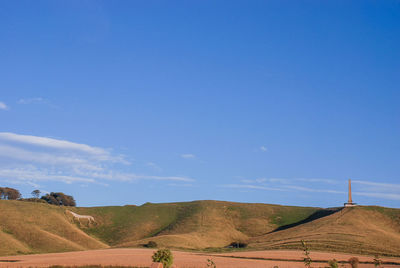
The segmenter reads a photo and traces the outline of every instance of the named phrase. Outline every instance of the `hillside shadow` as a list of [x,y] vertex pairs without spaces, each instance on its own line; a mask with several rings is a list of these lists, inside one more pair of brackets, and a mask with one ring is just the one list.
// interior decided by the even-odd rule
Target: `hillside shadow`
[[294,223],[281,226],[277,228],[270,232],[268,233],[273,233],[279,231],[288,229],[303,224],[322,218],[333,214],[342,210],[344,208],[342,207],[338,208],[334,208],[322,209],[315,212],[305,219]]

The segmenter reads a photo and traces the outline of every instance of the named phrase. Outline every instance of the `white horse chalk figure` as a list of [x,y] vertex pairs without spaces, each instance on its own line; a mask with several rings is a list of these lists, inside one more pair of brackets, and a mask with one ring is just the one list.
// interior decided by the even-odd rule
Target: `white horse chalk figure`
[[72,214],[74,218],[77,218],[80,223],[81,218],[82,219],[86,219],[90,222],[89,223],[93,222],[91,221],[95,222],[94,217],[89,215],[80,215],[69,210],[66,211]]

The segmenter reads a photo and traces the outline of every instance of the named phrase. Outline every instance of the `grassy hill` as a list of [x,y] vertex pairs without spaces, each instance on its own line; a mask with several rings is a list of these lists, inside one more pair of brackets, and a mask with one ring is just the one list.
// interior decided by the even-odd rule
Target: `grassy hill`
[[109,246],[88,235],[74,224],[72,224],[66,215],[64,209],[51,205],[40,203],[36,203],[16,201],[0,200],[0,255],[35,253],[54,252],[105,248]]
[[[157,204],[147,203],[140,206],[74,208],[58,207],[46,204],[1,200],[0,205],[0,255],[31,253],[54,252],[112,247],[134,247],[141,246],[149,241],[154,241],[160,246],[190,249],[221,249],[234,242],[248,243],[248,249],[266,249],[299,248],[301,239],[307,240],[312,250],[328,250],[358,253],[375,253],[391,255],[400,255],[400,210],[377,207],[360,207],[340,209],[328,209],[260,204],[251,204],[216,201],[200,201]],[[74,220],[71,214],[66,212],[67,208],[81,215],[91,215],[96,219],[95,223]]]
[[235,241],[246,241],[251,237],[261,235],[269,232],[280,226],[297,222],[302,220],[321,209],[315,208],[295,207],[261,204],[247,204],[217,201],[194,201],[190,202],[155,204],[147,203],[141,206],[77,208],[76,213],[93,215],[99,224],[86,229],[87,233],[98,237],[104,242],[113,246],[138,246],[151,240],[162,246],[171,246],[175,247],[199,249],[210,247],[224,247]]
[[252,238],[250,244],[254,248],[272,249],[291,248],[300,248],[299,240],[307,240],[308,245],[313,249],[328,251],[338,251],[365,254],[373,254],[400,255],[400,210],[378,207],[353,207],[351,208],[345,208],[328,216],[316,219],[312,221],[282,230],[278,230],[261,236]]

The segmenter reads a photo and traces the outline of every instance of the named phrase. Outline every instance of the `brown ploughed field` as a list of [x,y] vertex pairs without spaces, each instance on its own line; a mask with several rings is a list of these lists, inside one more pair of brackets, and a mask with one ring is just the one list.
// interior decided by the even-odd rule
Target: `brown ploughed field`
[[[0,257],[0,267],[5,267],[14,268],[19,267],[23,268],[34,267],[47,267],[51,265],[58,265],[73,266],[94,264],[105,265],[140,266],[145,267],[149,267],[151,263],[151,256],[155,250],[151,249],[125,249],[109,249],[47,254],[24,255]],[[304,267],[302,260],[304,256],[302,251],[280,250],[273,250],[269,251],[230,252],[224,253],[210,253],[173,251],[175,266],[181,268],[192,268],[196,267],[203,268],[207,267],[207,259],[212,259],[218,268],[239,268],[249,267],[260,268],[277,266],[281,268]],[[327,267],[327,261],[334,258],[339,261],[346,261],[351,257],[356,256],[355,254],[334,253],[312,252],[310,257],[317,262],[312,263],[312,267]],[[385,262],[389,262],[392,264],[384,264],[384,268],[393,267],[400,267],[400,258],[381,258]],[[361,262],[371,262],[374,257],[362,256],[357,256],[358,257]],[[366,264],[360,263],[358,267],[375,267],[372,263]],[[344,267],[350,267],[348,263]]]

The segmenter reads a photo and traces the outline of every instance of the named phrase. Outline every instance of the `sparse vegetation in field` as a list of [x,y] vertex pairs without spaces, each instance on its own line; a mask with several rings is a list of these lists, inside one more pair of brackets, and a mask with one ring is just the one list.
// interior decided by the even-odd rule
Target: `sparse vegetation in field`
[[304,240],[301,240],[301,245],[302,243],[303,250],[305,257],[303,260],[305,267],[310,268],[311,266],[312,260],[309,254],[310,254],[308,246]]
[[380,255],[375,255],[374,260],[373,258],[374,266],[377,267],[381,267],[382,263],[382,261],[379,256]]
[[53,266],[49,266],[49,268],[150,268],[146,266],[112,266],[114,265],[109,266],[95,265],[91,265],[73,266],[69,266],[55,265],[51,265]]
[[214,268],[216,268],[216,265],[212,259],[207,259],[207,267]]
[[328,263],[329,267],[332,268],[338,268],[338,263],[336,259],[331,259],[333,260],[329,260]]

